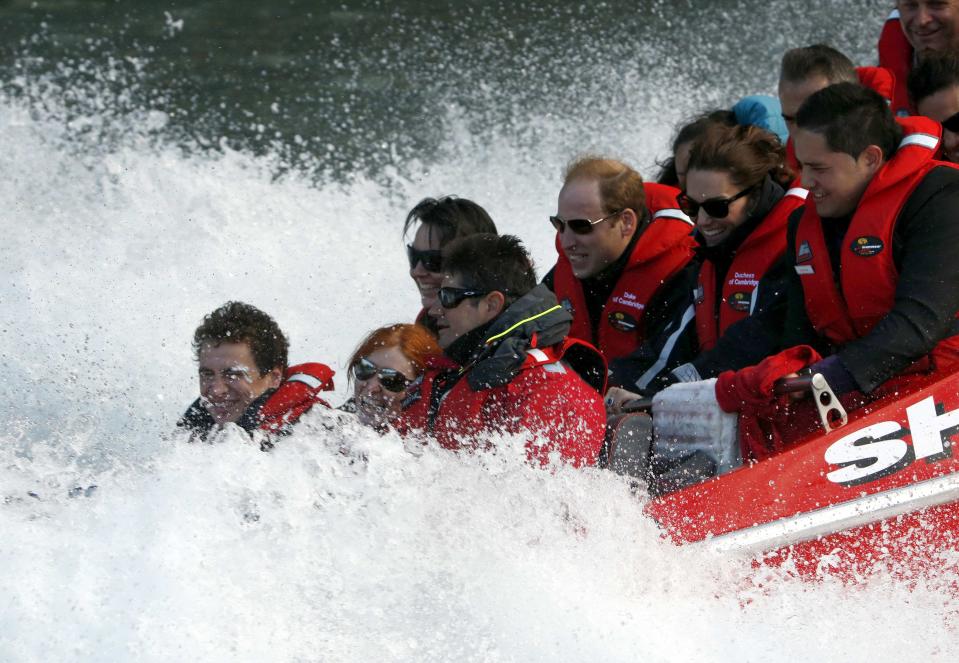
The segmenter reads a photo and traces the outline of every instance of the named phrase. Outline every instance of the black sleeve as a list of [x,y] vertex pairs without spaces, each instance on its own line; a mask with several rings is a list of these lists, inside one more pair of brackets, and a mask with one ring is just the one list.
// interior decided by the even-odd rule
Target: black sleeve
[[929,353],[938,342],[954,333],[954,317],[959,308],[959,259],[955,256],[959,242],[959,171],[943,167],[931,171],[917,187],[904,206],[897,221],[894,237],[894,255],[899,273],[893,309],[865,336],[847,344],[837,353],[862,390],[868,393],[921,357]]
[[787,305],[786,294],[789,283],[789,273],[794,270],[783,255],[761,278],[756,293],[756,304],[750,316],[730,326],[718,340],[716,346],[698,356],[692,363],[702,379],[714,377],[727,370],[737,370],[754,365],[778,351],[782,340],[784,321]]
[[544,285],[551,291],[555,293],[554,280],[555,264],[543,278],[541,282]]
[[177,422],[176,426],[191,432],[191,441],[197,440],[201,441],[205,439],[215,425],[215,421],[206,409],[202,405],[199,398],[192,403]]
[[609,384],[633,391],[651,392],[667,386],[668,382],[660,385],[658,379],[676,366],[690,361],[698,352],[698,340],[694,323],[693,292],[697,279],[701,262],[694,259],[659,290],[649,302],[645,315],[645,339],[642,345],[631,354],[611,362]]

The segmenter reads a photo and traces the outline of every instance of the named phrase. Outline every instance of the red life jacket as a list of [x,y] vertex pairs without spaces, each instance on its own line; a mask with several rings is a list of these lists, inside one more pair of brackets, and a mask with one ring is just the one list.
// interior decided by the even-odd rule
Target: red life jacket
[[894,9],[885,21],[878,43],[879,65],[889,70],[894,78],[894,89],[891,108],[894,115],[903,116],[915,114],[915,110],[910,103],[907,86],[907,79],[913,65],[914,57],[913,49],[904,32],[901,24],[899,11]]
[[[934,159],[941,136],[941,126],[927,118],[914,116],[898,120],[906,132],[898,151],[875,175],[866,189],[843,239],[840,261],[840,278],[837,286],[822,229],[822,222],[813,204],[806,206],[795,239],[796,270],[802,282],[807,314],[818,333],[835,345],[840,346],[866,335],[893,308],[898,276],[892,253],[894,228],[902,208],[916,187],[933,168],[952,165]],[[922,358],[906,371],[912,373],[944,368],[955,361],[959,347],[959,336],[952,336],[939,343],[930,356]],[[898,388],[903,385],[894,378],[881,388]]]
[[592,326],[581,282],[574,275],[570,264],[557,239],[556,246],[559,256],[554,272],[554,291],[558,300],[573,314],[573,321],[570,336],[592,343],[598,347],[608,361],[630,354],[644,342],[644,315],[647,304],[662,287],[692,259],[695,242],[691,237],[693,222],[678,208],[676,199],[679,189],[656,183],[645,183],[646,204],[651,216],[650,222],[636,243],[625,268],[603,308],[603,319],[598,326],[598,338],[593,339]]
[[259,414],[261,421],[259,428],[272,433],[283,432],[298,421],[300,417],[317,404],[330,408],[329,404],[319,397],[319,392],[330,391],[334,388],[333,381],[334,371],[324,364],[316,363],[305,363],[287,368],[282,383],[263,405]]
[[[888,102],[892,104],[896,94],[896,77],[890,69],[882,67],[857,67],[856,71],[860,84],[871,89],[881,95]],[[786,149],[786,163],[796,173],[800,173],[801,167],[796,157],[793,142],[791,137],[787,140]],[[800,185],[797,177],[796,186]]]
[[700,352],[712,349],[720,337],[730,325],[749,316],[758,282],[766,272],[785,253],[787,221],[791,213],[804,204],[808,191],[801,188],[791,188],[737,249],[727,272],[725,281],[722,285],[722,300],[717,313],[716,302],[717,277],[714,264],[708,260],[704,261],[700,269],[695,301],[696,325]]
[[[505,385],[477,391],[470,386],[466,376],[462,375],[441,401],[432,422],[429,411],[434,382],[441,373],[455,366],[447,357],[438,357],[432,361],[414,398],[407,398],[407,405],[396,425],[401,433],[420,431],[432,435],[442,447],[453,450],[475,450],[482,444],[483,433],[534,434],[527,447],[529,459],[545,464],[551,452],[556,451],[566,461],[578,466],[594,464],[604,441],[605,427],[605,410],[598,389],[604,386],[593,379],[599,374],[605,380],[605,362],[596,349],[575,339],[567,339],[552,347],[530,349],[517,375]],[[590,354],[593,365],[582,378],[566,360],[585,361]],[[585,379],[594,380],[591,386]]]

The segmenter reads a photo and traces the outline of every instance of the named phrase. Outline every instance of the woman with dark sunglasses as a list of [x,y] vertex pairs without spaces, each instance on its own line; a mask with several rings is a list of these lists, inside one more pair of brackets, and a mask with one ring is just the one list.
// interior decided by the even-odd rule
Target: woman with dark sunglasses
[[497,234],[496,227],[489,215],[481,206],[472,201],[454,196],[446,196],[438,199],[427,198],[419,202],[407,215],[403,231],[405,237],[415,228],[412,241],[406,246],[410,269],[410,275],[417,287],[421,298],[422,309],[415,322],[425,327],[435,336],[437,332],[435,320],[427,312],[436,305],[437,292],[442,280],[442,269],[441,252],[443,247],[454,239],[475,234]]
[[[754,364],[768,354],[761,340],[740,344],[735,349],[737,357],[725,356],[699,362],[731,325],[749,316],[759,306],[762,310],[781,305],[781,294],[758,292],[759,281],[776,266],[786,249],[786,228],[789,215],[804,204],[807,192],[803,189],[787,189],[794,175],[785,164],[785,150],[776,136],[755,126],[712,126],[691,146],[685,190],[677,197],[681,208],[696,223],[697,257],[687,271],[689,302],[658,338],[651,339],[635,359],[632,369],[636,387],[649,393],[678,380],[695,380],[716,376],[709,368],[716,364],[742,364],[734,368]],[[636,395],[620,389],[608,394],[607,403],[611,410]]]
[[432,335],[423,326],[410,324],[394,324],[374,330],[360,344],[349,360],[348,373],[353,386],[353,395],[346,409],[355,411],[360,422],[379,430],[385,430],[398,415],[408,387],[423,374],[430,358],[439,355],[441,351]]

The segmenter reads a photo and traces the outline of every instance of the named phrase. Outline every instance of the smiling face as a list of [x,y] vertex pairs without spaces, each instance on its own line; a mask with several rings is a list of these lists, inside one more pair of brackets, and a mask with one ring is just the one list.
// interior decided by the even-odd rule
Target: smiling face
[[[410,275],[414,281],[420,294],[422,305],[425,310],[429,311],[435,306],[438,289],[442,280],[442,273],[428,271],[420,260],[410,271]],[[441,248],[439,233],[427,224],[421,224],[415,233],[412,243],[413,248],[419,250],[437,250]]]
[[[917,109],[919,114],[940,122],[944,121],[959,112],[959,85],[953,85],[942,89],[918,102]],[[959,163],[959,134],[943,128],[943,150],[945,158],[954,163]]]
[[204,344],[199,351],[199,381],[201,401],[217,424],[235,422],[253,401],[269,389],[279,386],[281,379],[281,369],[277,368],[261,375],[257,367],[249,344],[245,342],[234,343]]
[[[377,374],[366,380],[354,379],[354,393],[357,415],[361,423],[374,427],[381,427],[393,421],[400,412],[402,401],[406,394],[405,390],[392,391],[384,387]],[[411,381],[417,377],[414,365],[402,352],[399,346],[393,346],[386,348],[379,348],[365,357],[379,369],[394,369]]]
[[819,215],[823,217],[841,217],[853,213],[871,180],[883,163],[882,150],[876,146],[868,146],[856,159],[847,153],[831,151],[823,134],[798,128],[794,139],[797,158],[802,165],[801,176],[802,186],[807,189]]
[[[465,334],[497,317],[505,307],[505,299],[501,293],[494,292],[485,295],[467,298],[463,300],[453,308],[447,309],[443,308],[438,301],[430,311],[430,315],[436,319],[438,331],[438,343],[441,349],[447,349],[452,343]],[[466,287],[459,275],[445,274],[441,285],[456,288]]]
[[959,49],[959,0],[899,0],[897,7],[900,13],[900,22],[907,39],[916,51],[921,52],[936,51],[940,52]]
[[[702,236],[707,246],[717,246],[727,239],[732,232],[747,220],[751,205],[750,196],[746,195],[728,204],[729,213],[724,218],[716,218],[709,215],[704,208],[700,208],[695,219],[697,229]],[[692,169],[688,172],[686,194],[692,200],[699,203],[715,199],[728,199],[740,193],[745,187],[734,182],[728,173],[724,171]]]
[[[559,236],[560,244],[570,263],[574,275],[579,279],[589,278],[596,275],[621,256],[628,245],[636,226],[636,217],[631,209],[592,226],[590,234],[575,234],[567,225]],[[574,179],[567,183],[559,193],[556,216],[564,220],[577,219],[598,220],[609,215],[611,211],[605,209],[601,201],[598,181],[594,179]]]

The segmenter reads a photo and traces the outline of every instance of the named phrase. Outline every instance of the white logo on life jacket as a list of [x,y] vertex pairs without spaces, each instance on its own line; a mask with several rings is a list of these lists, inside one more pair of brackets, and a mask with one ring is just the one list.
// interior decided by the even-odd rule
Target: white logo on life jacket
[[625,291],[620,295],[614,296],[611,301],[614,303],[640,310],[645,309],[645,303],[638,301],[636,294],[626,291]]
[[[942,406],[935,403],[931,396],[906,408],[906,427],[899,422],[885,421],[870,425],[842,437],[827,448],[824,455],[826,463],[840,467],[825,476],[829,481],[845,486],[853,486],[870,482],[897,472],[919,459],[933,462],[952,456],[952,444],[948,437],[959,431],[959,409],[944,413]],[[903,438],[911,434],[912,444],[907,444]]]

